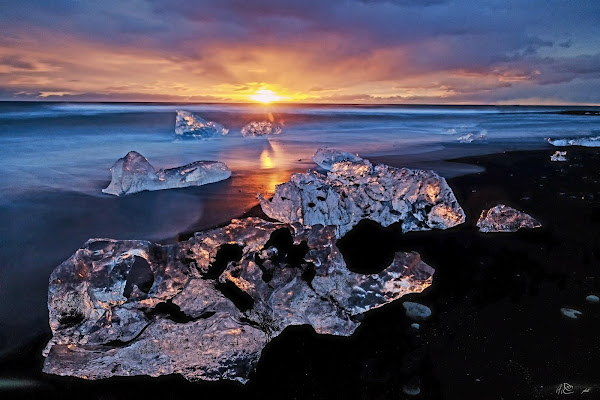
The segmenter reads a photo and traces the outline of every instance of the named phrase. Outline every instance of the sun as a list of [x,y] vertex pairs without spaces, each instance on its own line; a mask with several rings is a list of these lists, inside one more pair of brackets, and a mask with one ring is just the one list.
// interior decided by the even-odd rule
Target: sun
[[249,99],[258,102],[266,104],[276,101],[282,100],[284,98],[273,91],[269,89],[263,89],[265,88],[257,90],[254,94],[249,95]]

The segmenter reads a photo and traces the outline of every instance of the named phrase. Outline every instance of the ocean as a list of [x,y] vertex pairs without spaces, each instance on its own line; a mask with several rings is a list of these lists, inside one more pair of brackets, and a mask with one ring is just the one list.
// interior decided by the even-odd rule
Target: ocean
[[[53,269],[72,254],[89,238],[145,239],[166,243],[173,242],[182,233],[224,224],[257,205],[256,194],[272,195],[275,185],[289,179],[290,174],[316,167],[310,156],[320,147],[330,147],[355,153],[375,161],[393,156],[398,166],[432,169],[446,177],[454,177],[480,171],[480,167],[446,161],[469,155],[499,153],[510,150],[552,149],[546,138],[600,136],[600,116],[572,115],[578,110],[600,111],[600,107],[448,106],[181,104],[122,103],[0,102],[0,329],[0,355],[7,354],[49,331],[46,301],[48,278]],[[100,192],[109,182],[111,164],[131,150],[142,153],[157,169],[175,167],[199,160],[224,161],[232,171],[232,177],[225,181],[201,187],[140,193],[119,198]],[[230,129],[229,135],[207,140],[181,140],[174,136],[175,110],[189,110]],[[241,126],[253,120],[271,120],[284,126],[281,135],[270,137],[241,137]],[[470,134],[476,139],[470,143],[461,143],[458,138]]]

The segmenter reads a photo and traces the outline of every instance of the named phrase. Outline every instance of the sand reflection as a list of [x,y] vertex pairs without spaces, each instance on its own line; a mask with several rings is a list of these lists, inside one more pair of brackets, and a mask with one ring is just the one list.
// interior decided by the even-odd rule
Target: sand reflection
[[291,155],[286,153],[278,143],[267,139],[259,158],[259,170],[254,174],[249,177],[260,190],[258,192],[266,196],[270,196],[274,193],[275,186],[288,180],[290,176],[294,172],[290,165],[291,163],[289,159]]

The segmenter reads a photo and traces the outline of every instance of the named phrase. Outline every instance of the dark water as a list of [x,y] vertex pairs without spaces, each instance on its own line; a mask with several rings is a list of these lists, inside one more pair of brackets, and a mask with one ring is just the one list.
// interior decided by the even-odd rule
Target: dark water
[[[164,242],[174,241],[179,233],[225,223],[256,205],[256,193],[271,194],[276,184],[286,181],[291,173],[315,167],[309,158],[317,148],[327,146],[358,153],[362,156],[394,165],[433,169],[449,178],[479,171],[481,167],[452,163],[445,160],[473,154],[498,153],[508,150],[550,148],[545,137],[600,136],[600,117],[558,114],[569,107],[306,106],[111,104],[0,103],[0,305],[0,355],[7,354],[48,331],[46,302],[47,280],[52,269],[67,258],[89,238],[148,239]],[[146,156],[155,167],[172,167],[198,160],[218,160],[226,162],[233,171],[232,179],[203,187],[140,193],[121,198],[100,193],[110,180],[109,167],[131,149]],[[211,140],[176,141],[172,133],[176,109],[186,109],[231,128],[229,136]],[[248,121],[270,119],[283,123],[284,131],[280,136],[268,138],[242,138],[239,129]],[[486,141],[458,144],[457,138],[467,133],[486,134]]]

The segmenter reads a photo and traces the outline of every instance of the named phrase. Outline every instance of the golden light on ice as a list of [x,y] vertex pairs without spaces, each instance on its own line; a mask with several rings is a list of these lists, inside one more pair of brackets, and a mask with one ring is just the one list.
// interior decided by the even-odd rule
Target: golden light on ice
[[258,90],[253,94],[249,95],[249,99],[266,104],[276,101],[282,100],[284,98],[273,91],[269,89],[262,88]]

